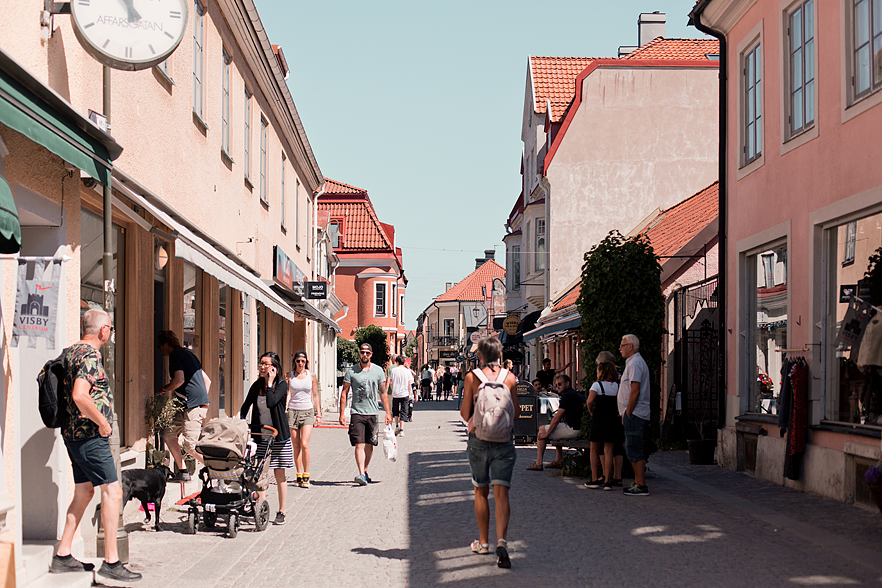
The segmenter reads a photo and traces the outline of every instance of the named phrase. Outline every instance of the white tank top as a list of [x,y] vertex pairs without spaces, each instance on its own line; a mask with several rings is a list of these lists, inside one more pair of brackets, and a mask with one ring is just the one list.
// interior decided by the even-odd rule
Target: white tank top
[[308,410],[314,408],[311,396],[313,379],[309,370],[304,370],[305,377],[301,378],[297,378],[292,375],[289,381],[289,388],[290,398],[288,406],[288,410]]

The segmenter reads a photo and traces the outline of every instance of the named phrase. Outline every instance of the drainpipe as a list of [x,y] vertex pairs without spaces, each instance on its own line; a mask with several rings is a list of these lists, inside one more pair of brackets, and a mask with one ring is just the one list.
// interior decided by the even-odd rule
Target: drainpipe
[[702,23],[701,18],[703,12],[711,0],[699,0],[690,14],[690,23],[700,31],[718,39],[720,43],[719,78],[719,199],[718,203],[719,215],[718,249],[719,253],[717,294],[719,318],[719,355],[721,363],[718,388],[719,392],[719,413],[717,425],[719,430],[726,426],[726,414],[727,355],[726,344],[728,331],[727,326],[726,288],[727,280],[727,186],[726,178],[727,140],[727,65],[728,61],[726,37],[724,33],[713,29]]

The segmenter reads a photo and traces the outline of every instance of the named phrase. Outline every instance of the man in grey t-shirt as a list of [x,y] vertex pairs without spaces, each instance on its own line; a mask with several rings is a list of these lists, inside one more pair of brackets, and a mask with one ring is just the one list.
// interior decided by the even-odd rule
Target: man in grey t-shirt
[[378,395],[382,402],[385,412],[385,424],[391,424],[392,420],[390,402],[387,393],[387,380],[383,368],[371,362],[372,346],[364,342],[360,346],[360,363],[346,371],[341,395],[339,423],[346,426],[345,410],[347,393],[352,389],[351,420],[349,427],[350,444],[355,448],[355,458],[359,472],[354,481],[362,487],[371,481],[367,473],[367,469],[371,460],[374,446],[378,445],[378,430],[377,417],[379,410]]
[[639,340],[635,335],[629,334],[623,337],[619,349],[622,357],[626,359],[625,369],[621,377],[618,394],[618,406],[623,422],[625,433],[625,451],[635,473],[635,482],[623,491],[626,496],[644,496],[650,494],[645,482],[645,458],[643,450],[643,439],[645,430],[650,418],[650,373],[647,365],[639,352]]

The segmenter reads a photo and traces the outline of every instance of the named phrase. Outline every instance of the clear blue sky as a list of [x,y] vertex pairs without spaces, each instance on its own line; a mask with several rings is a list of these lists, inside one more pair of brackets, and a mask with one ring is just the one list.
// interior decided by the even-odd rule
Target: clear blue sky
[[287,81],[323,175],[368,190],[380,220],[396,227],[396,245],[402,248],[407,284],[405,310],[407,329],[415,329],[417,316],[444,290],[445,282],[457,282],[470,273],[484,249],[496,248],[498,262],[504,266],[504,223],[520,191],[521,128],[528,55],[614,57],[620,45],[636,45],[638,13],[658,11],[667,14],[666,38],[694,38],[704,36],[686,23],[694,0],[471,1],[424,2],[255,0],[272,43],[283,47],[291,72]]

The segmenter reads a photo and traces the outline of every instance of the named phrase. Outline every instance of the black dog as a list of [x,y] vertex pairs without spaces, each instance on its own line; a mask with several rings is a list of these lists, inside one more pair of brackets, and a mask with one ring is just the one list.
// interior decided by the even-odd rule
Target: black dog
[[148,503],[154,504],[156,516],[155,527],[156,531],[160,531],[160,517],[161,505],[166,489],[167,481],[171,474],[169,468],[165,466],[157,466],[149,469],[127,469],[122,472],[123,508],[132,497],[140,500],[146,516],[145,523],[149,523],[151,518]]

